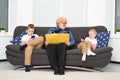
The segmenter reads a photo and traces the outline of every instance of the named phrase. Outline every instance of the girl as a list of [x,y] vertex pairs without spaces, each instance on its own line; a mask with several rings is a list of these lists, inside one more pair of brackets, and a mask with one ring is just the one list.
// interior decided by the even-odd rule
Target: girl
[[96,49],[97,43],[97,39],[95,38],[97,34],[97,33],[95,29],[90,29],[88,33],[89,36],[84,39],[86,40],[82,39],[81,38],[81,42],[80,42],[77,47],[78,49],[82,49],[82,55],[83,53],[82,60],[82,61],[86,61],[86,55],[94,55],[92,56],[97,55],[91,51],[92,48],[92,50]]

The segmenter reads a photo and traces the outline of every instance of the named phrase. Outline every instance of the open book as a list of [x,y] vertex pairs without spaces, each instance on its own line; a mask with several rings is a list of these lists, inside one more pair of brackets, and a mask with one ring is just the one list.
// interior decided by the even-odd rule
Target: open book
[[53,34],[45,34],[46,42],[49,44],[57,44],[62,43],[69,42],[69,34],[63,33],[55,34],[57,33]]

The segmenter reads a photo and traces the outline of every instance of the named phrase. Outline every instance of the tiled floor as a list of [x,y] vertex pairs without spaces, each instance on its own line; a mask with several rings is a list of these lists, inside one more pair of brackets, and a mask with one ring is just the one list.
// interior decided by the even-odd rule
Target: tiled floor
[[[109,65],[103,68],[95,68],[95,69],[105,72],[120,72],[120,64],[116,63],[110,63]],[[7,61],[3,61],[1,62],[0,60],[0,70],[13,70],[19,66],[17,66],[12,65]],[[77,68],[78,71],[78,69],[84,71],[86,70],[83,68]],[[71,70],[75,70],[77,69],[73,69],[73,66]],[[39,67],[40,66],[36,67],[39,68]],[[67,68],[69,68],[68,66]]]

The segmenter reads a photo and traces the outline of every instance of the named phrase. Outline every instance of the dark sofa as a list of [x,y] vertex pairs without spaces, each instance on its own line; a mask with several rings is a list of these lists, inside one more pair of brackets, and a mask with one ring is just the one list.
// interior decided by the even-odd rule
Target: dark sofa
[[[112,53],[110,52],[114,49],[111,47],[106,47],[98,48],[95,50],[92,51],[96,53],[96,56],[87,56],[86,62],[82,62],[81,60],[82,54],[81,55],[81,50],[76,49],[77,44],[80,42],[80,37],[82,36],[86,36],[89,29],[91,28],[95,28],[97,31],[98,32],[105,32],[107,31],[106,27],[102,26],[93,26],[91,27],[69,27],[72,32],[76,42],[76,44],[73,49],[69,50],[67,50],[66,61],[66,66],[78,66],[82,67],[80,66],[87,67],[104,67],[108,65],[111,59]],[[24,51],[20,51],[19,48],[19,46],[11,44],[10,44],[6,46],[6,53],[7,59],[11,64],[16,65],[24,65]],[[47,56],[46,52],[44,48],[44,45],[42,49],[33,50],[32,59],[32,65],[35,66],[44,66],[49,65],[48,57]],[[45,35],[50,27],[36,27],[35,32],[36,33],[43,36]],[[14,38],[19,35],[21,34],[21,32],[25,30],[26,26],[20,26],[16,27],[16,28],[14,32],[13,37]]]

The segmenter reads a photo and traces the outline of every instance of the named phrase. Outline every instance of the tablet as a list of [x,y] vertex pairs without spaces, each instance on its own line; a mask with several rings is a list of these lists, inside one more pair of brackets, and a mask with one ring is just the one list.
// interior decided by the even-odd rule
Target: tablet
[[69,34],[66,33],[62,34],[64,33],[55,34],[57,33],[53,34],[45,34],[45,38],[47,43],[50,44],[57,44],[62,43],[69,42]]

